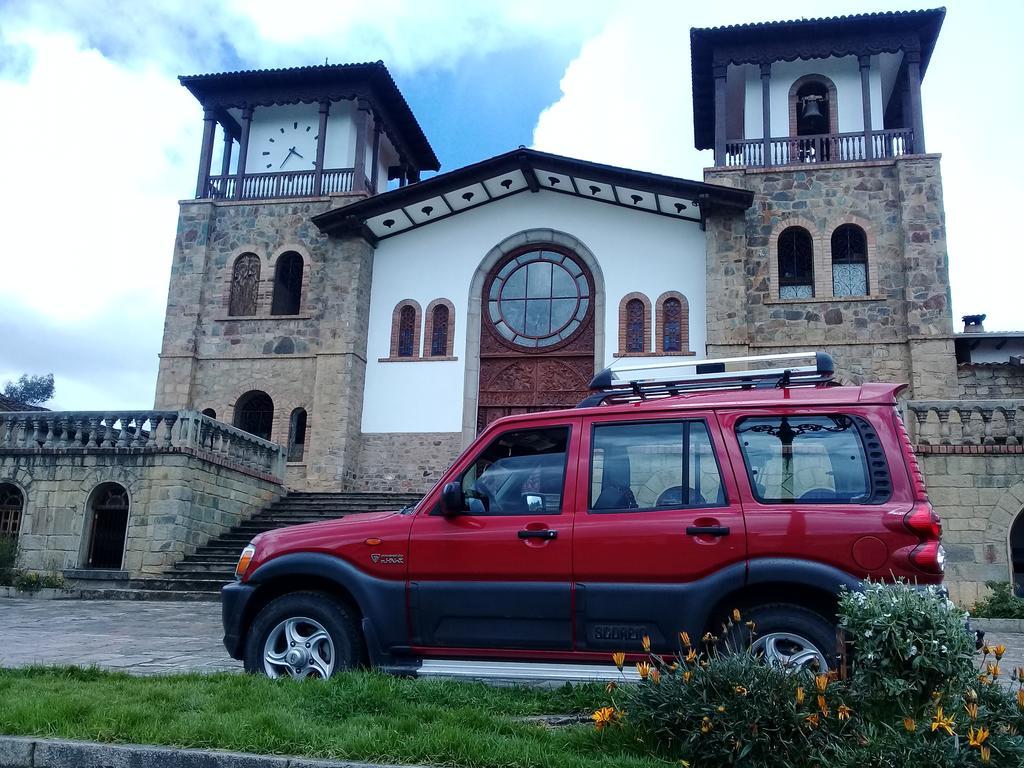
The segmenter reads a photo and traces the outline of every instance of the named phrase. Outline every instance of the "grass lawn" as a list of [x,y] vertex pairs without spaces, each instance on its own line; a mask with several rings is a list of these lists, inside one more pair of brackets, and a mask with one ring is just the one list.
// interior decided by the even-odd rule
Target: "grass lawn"
[[329,681],[274,681],[260,677],[233,674],[144,677],[79,668],[0,669],[0,734],[83,740],[224,749],[258,753],[479,768],[634,768],[670,765],[646,752],[620,728],[597,733],[591,723],[553,727],[520,720],[531,715],[586,714],[607,702],[602,685],[587,685],[550,689],[523,687],[493,687],[478,683],[403,679],[369,672],[347,673]]

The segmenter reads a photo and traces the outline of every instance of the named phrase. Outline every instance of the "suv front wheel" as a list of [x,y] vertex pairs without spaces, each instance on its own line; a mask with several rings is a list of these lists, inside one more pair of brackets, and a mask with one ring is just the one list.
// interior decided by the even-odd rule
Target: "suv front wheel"
[[[804,669],[814,672],[823,672],[835,666],[837,635],[835,625],[819,614],[804,607],[790,604],[778,603],[758,606],[748,609],[739,625],[733,628],[727,643],[734,649],[748,648],[767,663],[793,670]],[[745,622],[753,622],[754,632],[750,632]]]
[[248,634],[245,653],[245,668],[247,672],[266,675],[274,678],[287,677],[302,679],[310,677],[327,679],[337,672],[355,667],[362,656],[362,642],[352,611],[328,594],[317,592],[294,592],[274,599],[259,612]]

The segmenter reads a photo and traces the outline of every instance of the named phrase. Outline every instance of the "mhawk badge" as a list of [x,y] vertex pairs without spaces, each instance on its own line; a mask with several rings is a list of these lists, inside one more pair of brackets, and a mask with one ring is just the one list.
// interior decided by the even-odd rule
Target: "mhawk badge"
[[376,564],[391,565],[404,564],[404,555],[400,554],[382,554],[374,553],[370,555],[372,562]]

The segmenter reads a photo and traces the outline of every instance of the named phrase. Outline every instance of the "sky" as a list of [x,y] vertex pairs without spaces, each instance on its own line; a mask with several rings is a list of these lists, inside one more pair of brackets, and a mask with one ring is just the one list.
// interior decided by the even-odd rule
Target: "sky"
[[[598,162],[697,179],[714,158],[693,148],[688,37],[689,27],[927,7],[897,0],[800,1],[707,3],[690,0],[377,0],[373,2],[237,0],[0,0],[0,384],[23,373],[55,373],[57,394],[48,406],[61,409],[152,408],[179,199],[194,191],[202,124],[200,105],[177,83],[177,75],[254,68],[384,60],[447,171],[522,145]],[[1015,191],[1024,175],[1024,154],[1014,145],[1024,121],[1024,64],[1017,52],[1024,7],[1018,0],[952,0],[922,89],[928,150],[941,153],[954,315],[987,312],[987,330],[1024,330],[1020,301],[1024,277]]]

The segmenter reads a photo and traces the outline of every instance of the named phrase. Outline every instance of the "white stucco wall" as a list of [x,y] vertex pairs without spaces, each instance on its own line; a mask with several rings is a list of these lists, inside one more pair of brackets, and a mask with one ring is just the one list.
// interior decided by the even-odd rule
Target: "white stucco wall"
[[[772,65],[770,86],[771,124],[771,138],[789,136],[789,92],[792,85],[798,78],[810,74],[819,74],[830,78],[836,86],[838,105],[838,128],[840,133],[862,131],[864,127],[860,74],[857,56],[848,56],[806,61],[776,62]],[[734,68],[736,78],[742,77],[745,83],[744,98],[744,139],[762,138],[762,89],[759,67],[752,65]],[[877,56],[872,58],[870,78],[872,129],[881,130],[883,123],[881,71]]]
[[[654,303],[664,291],[679,290],[689,300],[690,348],[702,356],[706,346],[705,238],[697,224],[541,190],[537,193],[525,192],[382,241],[374,254],[362,428],[363,432],[458,432],[462,430],[466,355],[466,316],[472,277],[489,250],[508,237],[527,229],[555,229],[574,236],[594,254],[603,275],[605,290],[605,315],[594,320],[604,327],[603,366],[611,363],[618,348],[618,307],[621,297],[632,291],[644,292]],[[454,361],[420,362],[377,362],[390,354],[392,312],[402,299],[415,299],[424,311],[435,298],[448,298],[455,305]]]
[[[317,104],[298,104],[282,106],[256,108],[253,114],[246,165],[247,173],[254,173],[296,170],[312,170],[316,154],[316,137],[319,127],[319,110]],[[328,122],[324,164],[327,169],[352,167],[354,158],[355,129],[352,117],[353,105],[351,101],[332,102]],[[281,160],[290,146],[295,146],[302,159],[293,158],[281,169]],[[271,156],[262,155],[263,151],[271,151]],[[294,128],[295,123],[299,124],[298,132]],[[271,161],[271,169],[265,166]],[[279,130],[284,127],[284,134]],[[275,142],[268,142],[273,137]]]

